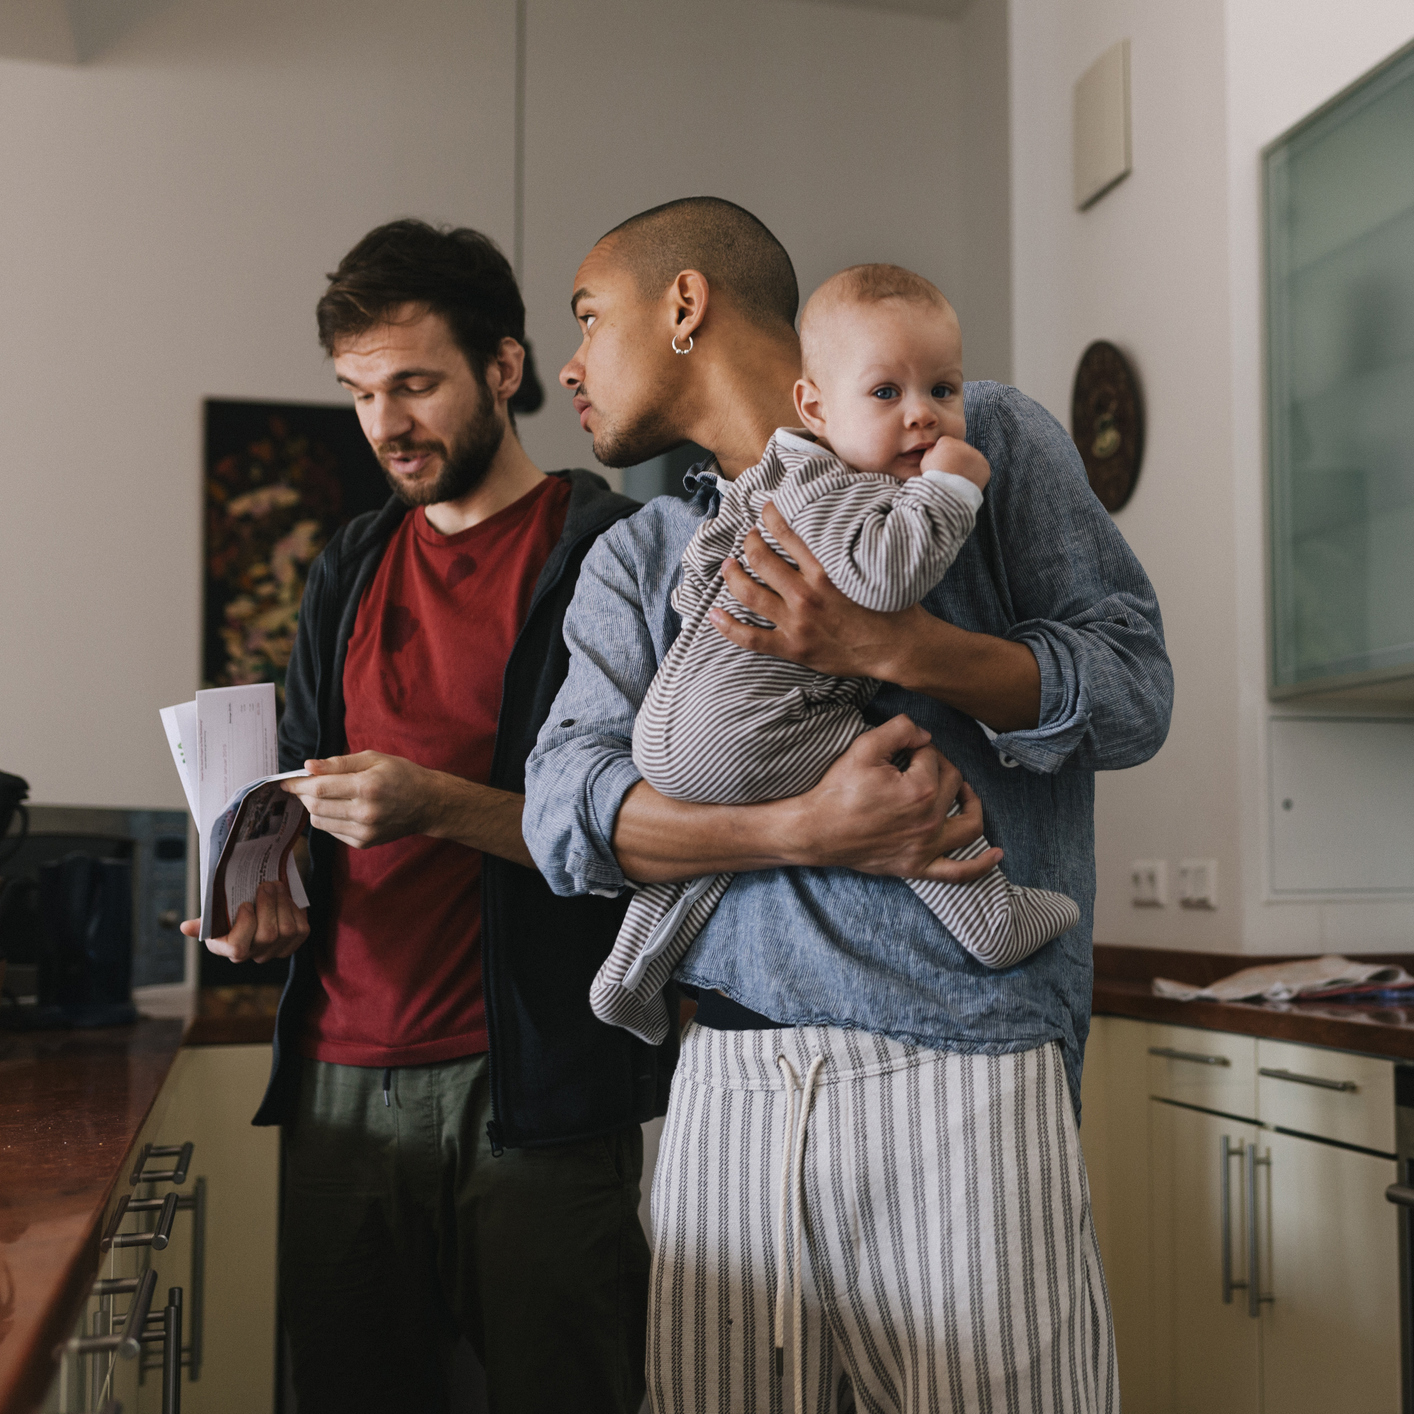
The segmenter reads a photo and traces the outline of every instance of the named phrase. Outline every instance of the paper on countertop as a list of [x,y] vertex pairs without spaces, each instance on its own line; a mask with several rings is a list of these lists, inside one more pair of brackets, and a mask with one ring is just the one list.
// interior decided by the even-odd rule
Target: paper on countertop
[[1249,967],[1204,988],[1156,977],[1151,985],[1155,995],[1183,1001],[1233,1001],[1259,999],[1274,1001],[1323,998],[1367,991],[1393,990],[1414,986],[1414,978],[1399,965],[1362,963],[1336,955]]
[[[262,878],[285,876],[296,906],[308,907],[308,898],[289,850],[307,815],[297,798],[278,792],[296,807],[288,817],[280,802],[266,801],[280,809],[263,811],[259,820],[234,830],[235,812],[255,787],[307,772],[278,773],[275,687],[269,683],[201,690],[194,701],[161,709],[160,716],[198,832],[203,940],[224,934],[226,927],[212,933],[213,913],[234,914],[241,901],[253,901],[255,888]],[[217,872],[222,874],[224,900],[216,898],[212,885]],[[289,830],[263,828],[273,824],[290,825]],[[222,827],[213,857],[213,835]]]

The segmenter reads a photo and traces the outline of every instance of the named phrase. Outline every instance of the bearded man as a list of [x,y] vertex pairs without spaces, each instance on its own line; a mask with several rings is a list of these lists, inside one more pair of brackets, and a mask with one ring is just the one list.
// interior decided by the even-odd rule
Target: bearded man
[[568,665],[560,627],[584,556],[598,535],[636,508],[587,471],[541,472],[516,437],[514,407],[528,407],[523,303],[508,261],[485,235],[402,220],[373,230],[344,257],[317,306],[319,335],[394,492],[386,506],[339,531],[313,566],[303,600],[279,737],[282,770],[308,765],[313,775],[288,783],[312,817],[309,931],[283,891],[269,890],[216,948],[234,957],[294,954],[278,1020],[272,1081],[255,1123],[284,1125],[285,1180],[279,1287],[301,1413],[428,1414],[448,1407],[447,1354],[462,1332],[484,1362],[491,1408],[520,1411],[637,1411],[643,1395],[648,1249],[638,1218],[643,1121],[663,1111],[676,1042],[654,1049],[596,1021],[588,1006],[588,985],[615,938],[624,905],[608,897],[556,898],[535,870],[521,835],[524,764]]

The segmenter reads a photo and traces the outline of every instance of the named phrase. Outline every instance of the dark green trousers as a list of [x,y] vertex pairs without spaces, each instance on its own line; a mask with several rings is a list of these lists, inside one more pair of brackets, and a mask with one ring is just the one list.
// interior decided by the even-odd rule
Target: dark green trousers
[[638,1126],[601,1138],[492,1156],[486,1130],[491,1107],[486,1056],[392,1071],[385,1105],[384,1071],[304,1060],[298,1116],[286,1129],[280,1284],[283,1318],[289,1337],[299,1414],[439,1414],[448,1407],[447,1370],[458,1334],[465,1334],[484,1364],[491,1409],[505,1414],[636,1413],[643,1399],[649,1250],[638,1218],[643,1140]]

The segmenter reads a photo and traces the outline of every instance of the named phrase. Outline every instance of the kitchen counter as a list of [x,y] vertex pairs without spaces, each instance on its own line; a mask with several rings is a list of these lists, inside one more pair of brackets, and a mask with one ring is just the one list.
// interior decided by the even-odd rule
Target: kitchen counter
[[[268,1044],[273,1034],[277,987],[209,988],[198,997],[192,1016],[174,1019],[143,1019],[133,1026],[100,1030],[0,1034],[0,1414],[26,1414],[40,1402],[54,1371],[50,1352],[67,1335],[99,1266],[98,1237],[105,1210],[117,1185],[127,1179],[129,1157],[181,1046]],[[1153,996],[1150,983],[1155,975],[1205,985],[1244,967],[1277,958],[1096,946],[1094,1012],[1414,1060],[1414,1006],[1319,1004],[1186,1003]],[[1398,962],[1414,973],[1414,956],[1371,958]]]
[[198,997],[192,1016],[167,1019],[142,1018],[132,1026],[86,1030],[0,1033],[0,1412],[26,1414],[40,1403],[55,1371],[50,1352],[68,1335],[98,1270],[100,1227],[115,1189],[129,1180],[130,1156],[182,1045],[264,1044],[272,1038],[278,987],[216,988]]
[[114,1187],[126,1178],[125,1163],[177,1055],[185,1028],[182,1021],[142,1019],[132,1026],[104,1029],[0,1034],[0,1298],[0,1409],[9,1414],[37,1407],[54,1373],[51,1350],[68,1335],[98,1269],[100,1225]]
[[[1384,999],[1363,1003],[1310,1002],[1289,1003],[1185,1002],[1153,995],[1151,983],[1155,976],[1205,986],[1244,968],[1285,960],[1280,956],[1218,954],[1095,945],[1094,1013],[1248,1035],[1414,1061],[1414,988],[1408,1006],[1392,1005]],[[1396,963],[1414,974],[1414,956],[1346,954],[1363,961]]]

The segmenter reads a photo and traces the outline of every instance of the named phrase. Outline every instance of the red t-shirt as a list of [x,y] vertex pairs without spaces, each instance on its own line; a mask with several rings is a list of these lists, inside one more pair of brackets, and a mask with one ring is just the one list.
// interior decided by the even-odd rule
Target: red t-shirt
[[[489,782],[506,665],[541,571],[561,535],[570,493],[568,479],[549,476],[519,501],[463,532],[446,537],[430,526],[421,508],[404,516],[361,600],[343,671],[348,751],[377,750],[477,782]],[[360,851],[336,842],[332,925],[317,969],[322,988],[311,1007],[302,1050],[314,1059],[359,1066],[424,1065],[488,1050],[481,966],[481,854],[459,844],[419,835]]]

